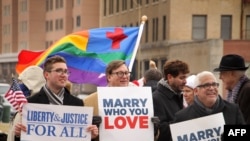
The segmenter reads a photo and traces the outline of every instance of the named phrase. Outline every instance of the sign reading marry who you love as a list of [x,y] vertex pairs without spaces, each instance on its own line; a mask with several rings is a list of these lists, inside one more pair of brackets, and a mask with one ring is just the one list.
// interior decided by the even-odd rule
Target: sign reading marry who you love
[[21,136],[21,141],[51,141],[49,140],[58,141],[91,141],[91,133],[86,131],[87,127],[92,124],[93,111],[93,107],[73,106],[56,105],[34,104],[28,103],[24,105],[22,112],[23,116],[22,117],[22,124],[26,126],[27,132],[22,131]]
[[151,117],[153,117],[153,108],[151,88],[149,87],[98,87],[97,90],[98,94],[99,114],[102,118],[102,122],[100,125],[100,141],[136,141],[140,140],[149,141],[154,141],[154,135],[153,124],[151,121]]
[[215,114],[194,119],[176,123],[170,125],[171,132],[173,141],[221,141],[221,135],[222,135],[224,131],[224,127],[225,123],[224,118],[222,113],[217,113],[219,114]]

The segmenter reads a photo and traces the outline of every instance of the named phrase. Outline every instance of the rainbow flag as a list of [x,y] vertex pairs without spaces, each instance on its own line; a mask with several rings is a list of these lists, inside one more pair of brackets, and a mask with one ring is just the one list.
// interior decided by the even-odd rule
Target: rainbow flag
[[106,65],[113,60],[125,60],[128,66],[131,62],[131,58],[134,51],[135,46],[139,30],[139,27],[107,27],[105,28],[99,28],[87,30],[82,31],[70,34],[62,38],[47,49],[43,51],[35,52],[33,51],[23,50],[19,53],[18,58],[18,62],[16,66],[16,71],[19,75],[26,67],[33,65],[42,66],[47,57],[55,55],[59,55],[65,58],[70,72],[69,80],[74,83],[83,84],[93,84],[99,86],[103,86],[107,85],[105,74]]

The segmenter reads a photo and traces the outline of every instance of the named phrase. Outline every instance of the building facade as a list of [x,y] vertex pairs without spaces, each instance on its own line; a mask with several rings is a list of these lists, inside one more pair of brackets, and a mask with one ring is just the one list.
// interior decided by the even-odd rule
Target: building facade
[[86,29],[99,27],[99,1],[68,0],[0,0],[1,10],[1,29],[0,41],[1,45],[0,52],[0,77],[2,82],[6,82],[11,81],[11,75],[15,73],[15,66],[17,61],[18,53],[22,50],[29,50],[36,51],[43,50],[47,48],[54,43],[59,39],[64,36],[73,32]]
[[[2,8],[0,18],[1,27],[0,44],[1,42],[0,55],[0,77],[1,81],[10,81],[11,74],[15,73],[15,66],[18,59],[18,53],[24,49],[36,51],[45,49],[62,37],[70,33],[81,30],[99,27],[114,26],[119,26],[128,27],[141,25],[141,16],[145,15],[149,18],[145,23],[140,45],[132,71],[133,75],[133,79],[139,79],[149,67],[149,61],[154,60],[160,70],[167,59],[180,59],[185,61],[190,65],[191,73],[196,73],[203,70],[211,70],[218,65],[220,59],[223,54],[234,53],[236,49],[237,53],[244,56],[247,61],[250,62],[250,56],[246,54],[250,49],[250,0],[98,0],[2,0],[0,4]],[[244,46],[242,51],[237,47]],[[239,42],[236,46],[235,42]]]
[[[138,51],[134,71],[139,73],[135,74],[137,77],[142,76],[145,70],[149,68],[149,60],[153,60],[157,62],[158,69],[160,68],[166,60],[173,59],[182,59],[187,61],[191,66],[192,73],[195,73],[201,70],[211,70],[213,66],[217,65],[220,58],[224,53],[223,50],[224,46],[223,42],[220,43],[216,41],[219,39],[223,41],[232,40],[250,40],[250,0],[166,0],[100,0],[101,21],[101,26],[138,26],[140,23],[140,19],[144,14],[149,18],[144,26],[144,29],[139,50]],[[211,58],[217,58],[217,60],[208,60],[209,64],[202,67],[197,67],[197,65],[203,56],[207,55],[206,59]],[[206,49],[202,50],[202,48],[211,48],[215,45],[208,44],[214,39],[215,41],[211,43],[217,43],[214,51],[204,52]],[[191,47],[199,44],[198,50],[182,49],[188,46]],[[248,50],[250,51],[250,43],[247,41]],[[250,62],[250,57],[246,59]],[[170,50],[176,50],[175,53]],[[207,41],[207,45],[203,43]],[[178,49],[174,49],[175,45]]]

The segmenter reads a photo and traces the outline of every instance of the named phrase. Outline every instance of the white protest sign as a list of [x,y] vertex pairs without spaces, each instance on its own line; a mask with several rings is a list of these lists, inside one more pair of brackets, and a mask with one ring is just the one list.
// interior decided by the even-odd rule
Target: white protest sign
[[193,141],[197,140],[210,141],[220,141],[221,139],[221,135],[224,131],[224,127],[225,123],[224,118],[222,113],[217,113],[219,114],[215,114],[203,117],[185,121],[172,124],[170,124],[170,127],[173,141]]
[[78,141],[91,141],[91,133],[86,131],[87,127],[92,124],[93,107],[74,106],[56,105],[34,104],[28,103],[24,105],[22,112],[22,124],[26,126],[27,132],[22,131],[21,136],[21,141]]
[[98,98],[99,114],[102,118],[102,122],[100,125],[100,141],[136,141],[140,140],[145,141],[154,141],[154,135],[153,124],[151,121],[151,117],[153,117],[153,108],[151,88],[149,87],[98,87]]

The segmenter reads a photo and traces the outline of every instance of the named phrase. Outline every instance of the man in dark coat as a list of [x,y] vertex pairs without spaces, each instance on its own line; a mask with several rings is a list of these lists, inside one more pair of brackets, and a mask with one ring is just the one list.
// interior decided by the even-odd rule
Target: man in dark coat
[[[82,100],[77,98],[70,94],[70,93],[65,87],[67,83],[69,74],[65,59],[59,56],[55,56],[48,58],[44,64],[44,67],[43,74],[46,81],[46,84],[42,87],[38,93],[28,98],[28,103],[48,104],[57,105],[63,105],[80,106],[84,106],[84,104]],[[21,130],[26,131],[26,126],[18,122],[15,126],[15,141],[19,141],[20,140]],[[90,131],[91,131],[91,137],[92,139],[97,137],[98,135],[98,129],[96,125],[91,125],[86,129]]]
[[195,82],[195,84],[196,88],[194,89],[195,93],[194,103],[186,108],[177,112],[175,115],[175,122],[179,122],[187,120],[193,119],[210,115],[222,112],[224,117],[225,123],[226,124],[231,125],[238,124],[236,125],[245,124],[245,121],[241,112],[237,104],[230,103],[222,99],[218,93],[218,88],[219,84],[216,79],[216,78],[213,73],[206,71],[204,71],[196,75]]
[[242,113],[247,124],[250,124],[250,103],[249,105],[250,99],[250,82],[249,78],[245,75],[246,70],[249,68],[245,66],[245,63],[244,58],[238,55],[234,54],[230,54],[222,57],[219,67],[214,69],[215,72],[220,72],[220,78],[223,82],[224,86],[228,91],[227,96],[227,101],[238,104]]
[[164,78],[159,81],[157,88],[153,93],[154,115],[154,116],[158,116],[160,120],[160,128],[159,126],[160,133],[158,139],[158,141],[167,141],[171,140],[171,135],[169,126],[170,122],[174,120],[174,115],[175,113],[183,108],[183,98],[181,92],[186,83],[187,74],[189,73],[189,69],[187,64],[185,62],[178,60],[172,60],[174,61],[169,61],[164,64],[163,68],[163,72]]

